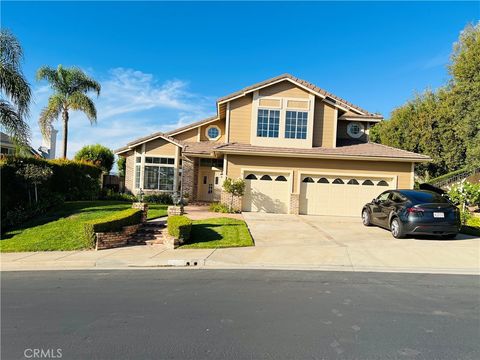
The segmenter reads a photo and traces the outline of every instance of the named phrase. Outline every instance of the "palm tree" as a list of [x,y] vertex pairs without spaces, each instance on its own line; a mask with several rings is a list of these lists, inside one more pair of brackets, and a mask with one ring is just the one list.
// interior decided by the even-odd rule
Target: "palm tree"
[[31,89],[22,72],[20,67],[20,63],[23,58],[23,52],[21,46],[15,36],[8,30],[2,29],[0,32],[0,89],[2,94],[0,100],[0,115],[1,125],[17,144],[25,146],[29,144],[30,130],[28,124],[23,120],[29,114],[29,105],[31,97]]
[[92,91],[96,92],[98,97],[100,93],[101,87],[99,83],[85,74],[81,69],[75,67],[69,68],[65,68],[60,65],[56,69],[46,66],[40,68],[37,72],[37,80],[47,80],[54,92],[50,97],[47,105],[42,111],[39,120],[39,124],[43,135],[48,137],[50,134],[52,122],[57,120],[61,113],[63,122],[63,158],[67,158],[68,127],[69,115],[69,110],[76,110],[84,112],[92,125],[96,123],[97,113],[95,106],[92,100],[87,96],[87,92]]

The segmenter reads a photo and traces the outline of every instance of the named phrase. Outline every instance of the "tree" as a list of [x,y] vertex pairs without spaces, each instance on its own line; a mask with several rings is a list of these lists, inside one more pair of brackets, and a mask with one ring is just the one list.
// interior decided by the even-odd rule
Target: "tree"
[[12,138],[14,142],[22,146],[27,146],[30,138],[30,129],[24,118],[28,116],[31,97],[31,89],[22,72],[20,65],[23,58],[23,51],[21,45],[13,34],[9,30],[2,29],[0,32],[0,89],[2,94],[0,100],[0,117],[1,125]]
[[456,124],[455,129],[460,138],[469,140],[466,144],[466,157],[465,162],[468,167],[476,167],[480,166],[480,22],[475,25],[468,24],[459,37],[458,42],[454,44],[454,49],[451,58],[451,63],[448,68],[449,72],[452,77],[449,83],[449,87],[452,94],[448,105],[451,107],[456,119]]
[[229,208],[230,212],[233,212],[233,201],[234,197],[239,197],[244,195],[245,187],[245,181],[242,179],[236,179],[226,178],[223,184],[223,187],[224,191],[231,195],[230,198],[230,203]]
[[[34,186],[35,202],[38,203],[38,197],[37,186],[49,179],[53,174],[53,172],[51,168],[47,166],[41,166],[33,164],[27,164],[18,170],[17,169],[17,174],[21,176],[28,182],[32,183]],[[30,190],[29,192],[29,199],[30,197]]]
[[126,158],[122,156],[119,156],[117,162],[117,166],[119,173],[119,175],[123,177],[125,176],[126,168]]
[[63,123],[63,158],[67,157],[69,111],[74,110],[81,111],[85,113],[91,124],[95,124],[97,119],[97,112],[93,101],[86,95],[90,91],[94,91],[99,97],[101,88],[99,83],[85,74],[82,70],[74,67],[70,68],[64,68],[60,64],[56,70],[47,66],[41,67],[37,72],[37,80],[47,80],[54,92],[49,98],[47,106],[42,110],[39,121],[40,128],[43,135],[48,137],[52,124],[61,114]]
[[429,90],[417,95],[392,112],[389,120],[378,124],[370,130],[370,140],[392,146],[415,152],[419,152],[429,155],[434,161],[416,166],[417,174],[427,178],[431,176],[436,176],[467,167],[480,167],[480,23],[475,26],[468,25],[460,36],[459,41],[455,44],[449,67],[451,78],[446,85],[435,91]]
[[101,168],[103,172],[108,174],[111,170],[113,166],[114,160],[114,155],[112,151],[108,148],[99,144],[89,145],[85,146],[78,151],[75,155],[75,160],[81,160],[88,161]]

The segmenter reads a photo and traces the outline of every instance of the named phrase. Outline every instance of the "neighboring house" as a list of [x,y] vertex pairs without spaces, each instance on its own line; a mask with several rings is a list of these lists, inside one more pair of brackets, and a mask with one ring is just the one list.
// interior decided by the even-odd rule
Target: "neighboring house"
[[412,188],[414,184],[414,164],[431,160],[427,156],[368,142],[368,132],[371,126],[383,119],[381,115],[371,113],[312,84],[287,74],[255,84],[217,100],[217,115],[166,133],[158,132],[131,142],[115,152],[126,159],[126,189],[134,193],[156,191],[176,192],[182,190],[190,195],[190,199],[202,201],[227,201],[228,197],[221,189],[225,177],[246,179],[246,190],[243,199],[237,199],[237,205],[244,211],[262,211],[278,213],[328,215],[359,215],[364,204],[386,189]]
[[[0,132],[0,146],[1,150],[0,150],[2,155],[14,155],[16,151],[16,147],[11,138],[6,134],[2,132]],[[28,150],[29,153],[34,156],[40,156],[39,152],[34,149],[31,147],[29,147]]]
[[[51,127],[50,138],[43,137],[42,146],[37,150],[31,147],[28,148],[29,153],[34,156],[42,157],[46,159],[55,159],[56,136],[58,131]],[[0,140],[1,150],[1,154],[6,155],[14,155],[16,151],[16,147],[12,141],[12,140],[6,133],[0,132],[1,137]]]

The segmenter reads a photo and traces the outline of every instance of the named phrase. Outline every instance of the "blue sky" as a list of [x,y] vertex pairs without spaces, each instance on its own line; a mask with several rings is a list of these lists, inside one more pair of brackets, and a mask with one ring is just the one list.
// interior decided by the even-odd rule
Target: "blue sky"
[[102,83],[102,92],[97,101],[98,124],[92,128],[83,114],[73,113],[70,120],[69,157],[73,155],[82,145],[98,142],[115,149],[135,138],[157,131],[164,131],[215,114],[215,99],[256,82],[287,72],[304,79],[373,112],[379,112],[387,117],[392,109],[402,104],[416,92],[442,85],[448,77],[446,66],[454,42],[465,24],[479,20],[479,5],[475,2],[461,3],[435,2],[342,2],[328,3],[250,2],[244,3],[222,2],[169,3],[159,2],[2,2],[2,26],[11,29],[21,42],[25,53],[23,69],[34,90],[35,99],[30,120],[33,134],[32,146],[39,147],[41,138],[36,124],[40,110],[46,103],[49,93],[48,87],[35,81],[34,74],[40,65],[79,66]]

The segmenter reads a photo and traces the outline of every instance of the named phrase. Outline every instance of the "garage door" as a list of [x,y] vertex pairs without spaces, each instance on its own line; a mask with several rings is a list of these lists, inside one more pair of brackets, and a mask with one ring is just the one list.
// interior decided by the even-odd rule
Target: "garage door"
[[369,202],[383,191],[396,188],[394,177],[353,177],[325,175],[302,175],[300,189],[300,214],[323,215],[359,216],[363,205]]
[[266,172],[262,173],[258,172],[245,172],[244,177],[246,184],[245,193],[243,199],[242,211],[258,211],[272,213],[288,213],[288,207],[291,187],[290,182],[290,176],[287,174],[272,173]]

